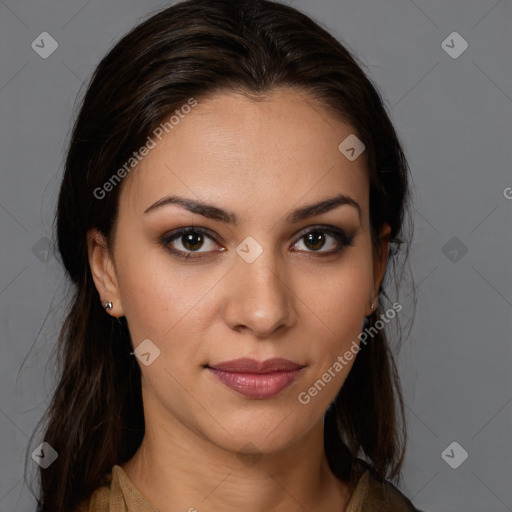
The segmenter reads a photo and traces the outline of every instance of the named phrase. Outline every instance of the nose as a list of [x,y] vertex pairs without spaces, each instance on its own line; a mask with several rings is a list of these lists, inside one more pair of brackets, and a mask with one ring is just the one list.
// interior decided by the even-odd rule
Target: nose
[[277,261],[270,251],[264,251],[254,262],[248,263],[242,258],[237,255],[234,263],[234,267],[226,277],[224,284],[225,288],[223,313],[226,324],[233,330],[250,332],[254,336],[260,338],[267,338],[277,331],[293,325],[297,318],[295,303],[297,299],[283,262]]

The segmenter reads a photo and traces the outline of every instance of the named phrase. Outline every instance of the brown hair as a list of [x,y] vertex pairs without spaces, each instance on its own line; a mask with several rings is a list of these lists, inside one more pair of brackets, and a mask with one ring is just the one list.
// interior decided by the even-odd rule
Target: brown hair
[[[395,267],[402,243],[409,195],[408,167],[399,141],[377,90],[356,60],[343,45],[310,18],[288,6],[265,0],[186,0],[161,11],[130,31],[102,60],[91,78],[71,135],[56,214],[56,232],[62,260],[75,292],[58,341],[59,379],[50,404],[41,422],[46,422],[44,438],[59,454],[51,466],[40,470],[39,512],[70,512],[100,486],[104,475],[133,456],[144,435],[140,369],[135,358],[125,318],[115,319],[104,313],[88,265],[86,232],[95,226],[109,239],[115,222],[120,188],[115,187],[99,200],[93,192],[106,183],[168,115],[194,97],[199,99],[218,91],[235,91],[257,97],[279,86],[295,87],[317,98],[333,113],[351,125],[366,147],[365,154],[370,181],[370,219],[373,248],[378,248],[378,235],[384,222],[391,226],[391,251],[384,281]],[[406,433],[399,380],[384,328],[379,331],[359,353],[349,375],[325,417],[325,447],[332,469],[341,478],[348,478],[351,462],[361,455],[381,478],[397,478],[403,461]],[[367,319],[367,327],[372,328],[389,297],[381,285],[378,308]]]

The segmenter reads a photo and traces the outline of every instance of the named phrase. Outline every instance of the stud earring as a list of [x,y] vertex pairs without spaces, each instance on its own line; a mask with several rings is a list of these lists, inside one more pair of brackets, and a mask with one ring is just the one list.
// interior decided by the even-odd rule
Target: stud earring
[[372,310],[375,308],[375,304],[372,302],[370,306]]
[[112,310],[113,306],[112,302],[110,301],[105,301],[103,304],[105,310],[109,311]]

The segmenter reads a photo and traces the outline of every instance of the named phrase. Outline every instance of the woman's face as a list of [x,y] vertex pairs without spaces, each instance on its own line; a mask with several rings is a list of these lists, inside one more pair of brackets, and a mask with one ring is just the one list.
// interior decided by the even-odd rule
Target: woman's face
[[[345,358],[341,369],[335,363],[357,343],[365,315],[369,315],[384,271],[387,248],[381,262],[372,259],[369,218],[369,185],[363,154],[351,162],[338,147],[353,131],[309,96],[291,89],[279,89],[258,102],[230,92],[202,100],[165,135],[122,183],[118,219],[110,252],[93,251],[93,236],[89,237],[91,264],[101,299],[113,301],[113,316],[126,316],[135,349],[144,341],[139,353],[146,421],[184,428],[227,450],[238,452],[248,445],[263,453],[290,447],[323,421],[323,415],[341,387],[354,361]],[[277,358],[287,360],[289,364],[249,365],[243,362],[221,367],[223,363],[243,358],[261,362]],[[311,393],[307,391],[330,369],[331,379]],[[165,199],[172,197],[200,204],[189,208]],[[318,208],[312,207],[335,198],[341,201]],[[188,236],[179,232],[189,228]]]

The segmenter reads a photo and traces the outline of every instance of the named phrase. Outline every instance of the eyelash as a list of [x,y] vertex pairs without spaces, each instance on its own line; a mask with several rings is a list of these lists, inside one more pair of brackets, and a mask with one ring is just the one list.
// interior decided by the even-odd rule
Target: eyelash
[[[173,241],[185,235],[193,233],[202,234],[216,243],[218,243],[215,236],[212,235],[210,231],[199,227],[189,227],[171,233],[165,236],[162,241],[162,245],[173,255],[184,260],[192,259],[197,260],[201,260],[208,257],[210,251],[198,252],[186,252],[172,248],[169,244]],[[293,245],[304,239],[308,234],[318,232],[326,234],[334,238],[339,244],[337,248],[328,252],[310,251],[303,251],[321,257],[325,257],[340,253],[345,248],[353,245],[355,234],[349,235],[343,230],[329,226],[315,226],[302,233],[302,234]]]

